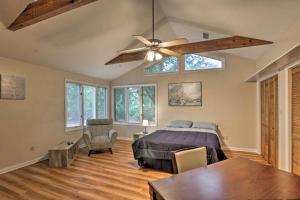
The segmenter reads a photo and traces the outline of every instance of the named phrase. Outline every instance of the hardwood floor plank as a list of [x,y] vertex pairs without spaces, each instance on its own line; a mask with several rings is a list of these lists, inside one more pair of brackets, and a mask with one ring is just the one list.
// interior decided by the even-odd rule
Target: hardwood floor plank
[[[92,155],[88,158],[86,149],[82,149],[78,156],[69,168],[49,168],[46,163],[38,163],[6,174],[0,175],[0,199],[7,200],[99,200],[146,200],[150,199],[148,189],[148,181],[166,177],[172,175],[167,173],[150,169],[139,167],[133,157],[130,141],[121,141],[119,140],[113,148],[113,154],[106,152]],[[267,163],[260,155],[250,153],[226,151],[227,157],[243,157],[265,164]]]

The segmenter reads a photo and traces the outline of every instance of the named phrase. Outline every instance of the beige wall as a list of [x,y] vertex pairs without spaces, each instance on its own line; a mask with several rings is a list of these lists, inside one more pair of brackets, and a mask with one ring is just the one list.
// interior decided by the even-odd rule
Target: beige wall
[[106,85],[109,86],[109,82],[99,80],[81,75],[55,70],[48,68],[33,65],[22,62],[0,58],[0,74],[6,74],[19,76],[26,78],[26,100],[17,101],[11,100],[0,100],[0,134],[1,138],[0,143],[0,170],[6,167],[11,166],[37,158],[46,154],[48,149],[69,137],[71,137],[77,132],[72,132],[66,133],[64,127],[65,117],[64,91],[65,85],[65,79],[69,79]]
[[[155,76],[144,76],[142,67],[133,70],[113,81],[111,85],[120,85],[144,83],[157,83],[158,87],[158,127],[161,127],[171,120],[182,119],[197,121],[212,121],[217,123],[220,127],[223,137],[227,140],[224,140],[227,146],[242,150],[257,150],[256,117],[256,84],[244,83],[245,79],[251,74],[255,72],[255,63],[254,61],[231,55],[226,55],[226,65],[224,70],[210,70],[199,72],[182,72],[178,74],[174,74]],[[203,107],[168,107],[168,83],[177,82],[186,82],[189,81],[201,81],[203,85]],[[132,133],[142,130],[140,126],[134,126],[114,125],[121,137],[132,137]]]

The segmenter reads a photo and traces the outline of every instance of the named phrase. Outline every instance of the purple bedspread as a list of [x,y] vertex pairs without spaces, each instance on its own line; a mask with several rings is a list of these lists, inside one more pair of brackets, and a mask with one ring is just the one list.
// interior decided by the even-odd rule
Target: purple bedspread
[[163,130],[158,130],[153,133],[145,136],[137,140],[132,144],[133,153],[135,159],[140,161],[149,159],[168,160],[172,160],[172,152],[178,150],[186,148],[199,147],[207,147],[207,152],[208,164],[210,164],[223,160],[227,159],[223,151],[222,151],[218,136],[216,134],[204,132],[177,131]]

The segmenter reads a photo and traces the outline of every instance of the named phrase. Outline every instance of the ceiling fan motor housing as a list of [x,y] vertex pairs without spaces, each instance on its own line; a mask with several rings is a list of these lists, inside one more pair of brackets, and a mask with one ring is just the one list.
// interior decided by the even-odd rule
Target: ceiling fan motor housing
[[158,46],[161,42],[162,44],[162,41],[158,39],[150,39],[148,40],[152,43],[151,46]]

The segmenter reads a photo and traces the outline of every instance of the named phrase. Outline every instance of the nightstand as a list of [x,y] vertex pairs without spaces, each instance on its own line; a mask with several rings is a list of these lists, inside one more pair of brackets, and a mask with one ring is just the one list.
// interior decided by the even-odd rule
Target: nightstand
[[150,133],[146,134],[142,132],[137,132],[139,133],[134,133],[133,136],[133,141],[137,141],[136,140],[145,136],[149,134]]

